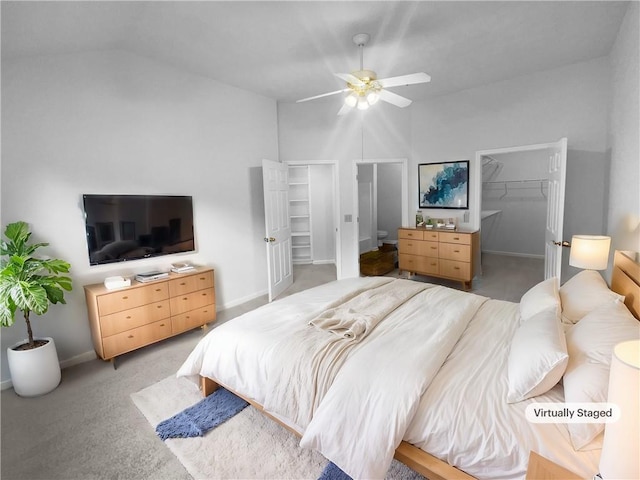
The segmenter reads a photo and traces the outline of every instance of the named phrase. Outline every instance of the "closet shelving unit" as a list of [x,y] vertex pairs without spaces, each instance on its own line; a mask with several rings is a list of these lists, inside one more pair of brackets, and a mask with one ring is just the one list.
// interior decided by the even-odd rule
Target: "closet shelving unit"
[[308,165],[289,165],[288,170],[289,187],[290,219],[292,242],[292,261],[297,264],[312,263],[313,257],[311,226],[310,179],[310,171]]

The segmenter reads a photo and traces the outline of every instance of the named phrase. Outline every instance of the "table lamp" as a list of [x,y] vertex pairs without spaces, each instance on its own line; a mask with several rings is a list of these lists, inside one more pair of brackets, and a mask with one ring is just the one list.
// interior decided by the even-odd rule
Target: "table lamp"
[[605,432],[599,467],[600,471],[600,477],[605,480],[612,479],[640,479],[640,461],[639,457],[640,445],[640,340],[632,340],[620,343],[614,348],[610,372],[608,396],[608,402],[615,404],[620,408],[621,415],[619,421],[605,424]]
[[606,270],[608,265],[609,253],[611,238],[607,236],[585,235],[573,235],[571,242],[571,247],[570,252],[569,265],[580,268],[590,270]]

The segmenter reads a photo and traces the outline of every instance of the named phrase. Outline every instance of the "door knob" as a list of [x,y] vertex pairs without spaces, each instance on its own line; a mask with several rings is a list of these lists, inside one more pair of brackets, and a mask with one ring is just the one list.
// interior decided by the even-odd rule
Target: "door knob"
[[271,243],[276,241],[277,240],[273,237],[268,237],[270,238],[264,237],[264,239],[263,240],[268,243]]

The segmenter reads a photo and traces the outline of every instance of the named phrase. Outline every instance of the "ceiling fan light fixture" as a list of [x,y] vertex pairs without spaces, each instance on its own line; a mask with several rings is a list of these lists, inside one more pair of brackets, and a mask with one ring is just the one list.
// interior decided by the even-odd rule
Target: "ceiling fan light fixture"
[[357,108],[360,110],[367,110],[370,106],[369,102],[367,101],[366,97],[362,96],[361,95],[358,99],[357,104]]
[[355,107],[358,102],[358,98],[355,92],[351,93],[345,97],[344,102],[344,103],[350,107]]
[[375,91],[370,91],[367,95],[366,97],[368,104],[372,106],[373,105],[377,103],[380,97],[378,93]]

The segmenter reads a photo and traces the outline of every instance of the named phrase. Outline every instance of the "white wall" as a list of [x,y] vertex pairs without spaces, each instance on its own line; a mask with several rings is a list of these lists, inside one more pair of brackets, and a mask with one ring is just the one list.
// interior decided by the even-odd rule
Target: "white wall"
[[[74,289],[67,297],[67,305],[54,305],[45,316],[33,319],[35,334],[54,337],[64,366],[93,352],[82,285],[100,282],[106,277],[117,274],[127,275],[156,268],[167,268],[172,261],[186,260],[216,268],[217,305],[233,305],[266,291],[266,266],[261,166],[261,158],[278,159],[276,106],[275,101],[200,77],[180,72],[139,56],[116,51],[95,53],[36,57],[2,62],[2,225],[21,219],[31,224],[35,240],[51,242],[48,254],[71,262]],[[181,194],[193,196],[197,253],[89,268],[81,202],[82,193]],[[17,318],[17,325],[2,331],[2,381],[9,378],[5,359],[6,347],[27,336],[23,320]]]
[[[340,107],[339,99],[321,100],[299,104],[279,104],[279,146],[282,160],[330,158],[340,160],[342,169],[340,177],[341,219],[344,276],[358,275],[353,227],[344,222],[344,214],[353,214],[353,170],[350,166],[354,158],[409,157],[409,207],[417,205],[417,164],[449,160],[471,159],[471,184],[480,170],[475,163],[475,151],[552,142],[566,136],[569,140],[565,217],[565,239],[576,233],[604,233],[604,214],[594,215],[606,201],[606,193],[594,196],[587,186],[602,182],[602,174],[608,170],[607,141],[607,116],[610,87],[608,58],[603,57],[423,101],[415,102],[405,110],[382,104],[362,114],[356,111],[339,118],[335,115]],[[437,218],[437,210],[425,210],[425,214]],[[471,209],[478,209],[479,205],[471,205]],[[480,225],[462,225],[476,228]]]
[[[412,148],[409,185],[417,185],[417,164],[450,160],[471,159],[471,187],[482,169],[475,162],[475,151],[553,142],[563,137],[568,137],[567,177],[565,199],[564,237],[569,240],[574,233],[604,233],[604,216],[593,213],[602,211],[601,205],[607,200],[606,193],[593,195],[591,184],[605,183],[603,176],[608,170],[608,157],[606,153],[607,119],[610,86],[608,57],[603,57],[488,85],[416,103],[412,107]],[[475,215],[479,206],[470,203],[471,221]],[[424,210],[425,214],[436,217],[436,210]],[[567,266],[568,254],[564,254],[563,264]],[[462,225],[477,228],[476,224]],[[474,193],[470,190],[470,198],[474,199]]]
[[338,227],[340,232],[342,272],[343,277],[359,276],[357,244],[357,230],[354,223],[345,221],[345,215],[351,215],[354,221],[358,213],[354,211],[353,164],[356,159],[405,158],[409,155],[411,128],[409,111],[380,102],[376,107],[365,112],[353,111],[347,115],[338,117],[337,113],[341,106],[341,99],[337,96],[310,102],[295,104],[282,103],[278,105],[278,128],[280,157],[282,161],[330,159],[339,161],[340,207],[340,223]]
[[615,249],[635,251],[640,251],[640,153],[639,138],[640,124],[639,120],[640,110],[640,78],[639,74],[640,50],[639,46],[640,30],[639,26],[640,6],[637,2],[630,2],[629,6],[610,56],[612,84],[609,136],[609,143],[611,159],[611,167],[609,192],[607,233],[612,236],[612,256]]

